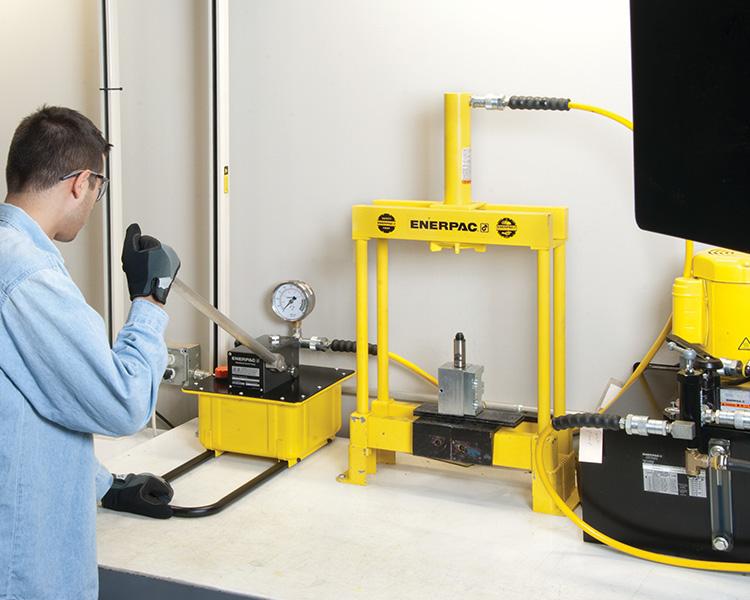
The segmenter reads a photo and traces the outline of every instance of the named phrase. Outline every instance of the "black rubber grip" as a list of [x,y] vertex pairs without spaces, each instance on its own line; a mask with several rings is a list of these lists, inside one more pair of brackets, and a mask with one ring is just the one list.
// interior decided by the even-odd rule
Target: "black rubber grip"
[[[346,340],[340,340],[336,339],[331,341],[329,348],[331,351],[338,352],[345,352],[356,353],[356,348],[357,346],[356,341]],[[368,353],[373,356],[377,355],[377,344],[368,344]]]
[[564,98],[541,97],[523,96],[511,96],[508,102],[509,109],[530,110],[541,110],[568,111],[570,99]]
[[558,431],[575,428],[586,427],[590,427],[618,431],[620,428],[619,424],[621,417],[616,415],[597,413],[578,413],[560,416],[552,419],[552,428]]

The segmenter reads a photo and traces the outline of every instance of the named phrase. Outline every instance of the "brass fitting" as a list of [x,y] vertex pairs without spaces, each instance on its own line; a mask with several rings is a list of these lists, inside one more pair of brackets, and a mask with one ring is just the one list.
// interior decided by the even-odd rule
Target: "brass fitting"
[[700,453],[696,448],[689,448],[685,450],[685,467],[686,471],[689,476],[698,476],[701,470],[707,470],[709,466],[709,459],[708,455]]

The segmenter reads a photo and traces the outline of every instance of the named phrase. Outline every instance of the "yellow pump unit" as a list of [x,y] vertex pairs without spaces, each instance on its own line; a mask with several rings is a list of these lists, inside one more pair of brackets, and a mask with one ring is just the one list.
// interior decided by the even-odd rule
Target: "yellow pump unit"
[[719,248],[712,248],[696,254],[692,264],[692,276],[676,278],[673,287],[673,333],[691,343],[702,345],[710,355],[747,362],[750,358],[750,313],[747,309],[750,304],[750,254]]

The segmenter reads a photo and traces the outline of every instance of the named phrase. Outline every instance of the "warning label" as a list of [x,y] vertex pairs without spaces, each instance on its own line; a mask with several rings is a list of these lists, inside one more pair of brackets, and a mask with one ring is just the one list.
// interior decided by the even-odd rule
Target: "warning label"
[[516,223],[513,219],[508,217],[504,217],[497,222],[496,228],[497,232],[501,237],[505,238],[509,238],[513,237],[516,233],[518,229]]
[[706,478],[705,471],[701,471],[698,476],[688,476],[684,467],[655,464],[644,460],[642,464],[643,470],[643,481],[644,491],[649,492],[679,496],[705,498],[707,497],[706,489]]
[[722,388],[720,391],[720,398],[721,408],[750,409],[750,389],[735,387],[733,388]]
[[742,341],[738,347],[738,350],[745,351],[750,351],[750,339],[747,338],[749,337],[745,337]]
[[391,214],[385,213],[379,216],[377,221],[377,225],[379,230],[384,233],[390,233],[394,231],[396,226],[395,218]]

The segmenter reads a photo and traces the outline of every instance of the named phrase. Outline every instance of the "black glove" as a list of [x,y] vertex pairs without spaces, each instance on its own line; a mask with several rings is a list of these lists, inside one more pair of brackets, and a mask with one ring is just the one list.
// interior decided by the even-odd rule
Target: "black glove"
[[164,304],[175,277],[180,267],[180,261],[173,249],[150,236],[142,235],[139,225],[135,223],[128,227],[125,236],[122,255],[123,270],[127,276],[130,298],[153,296],[158,301]]
[[174,493],[170,484],[162,478],[148,473],[141,474],[129,474],[125,476],[114,476],[114,480],[112,485],[101,501],[103,507],[113,510],[132,513],[159,519],[166,519],[172,517],[172,509],[169,505]]

